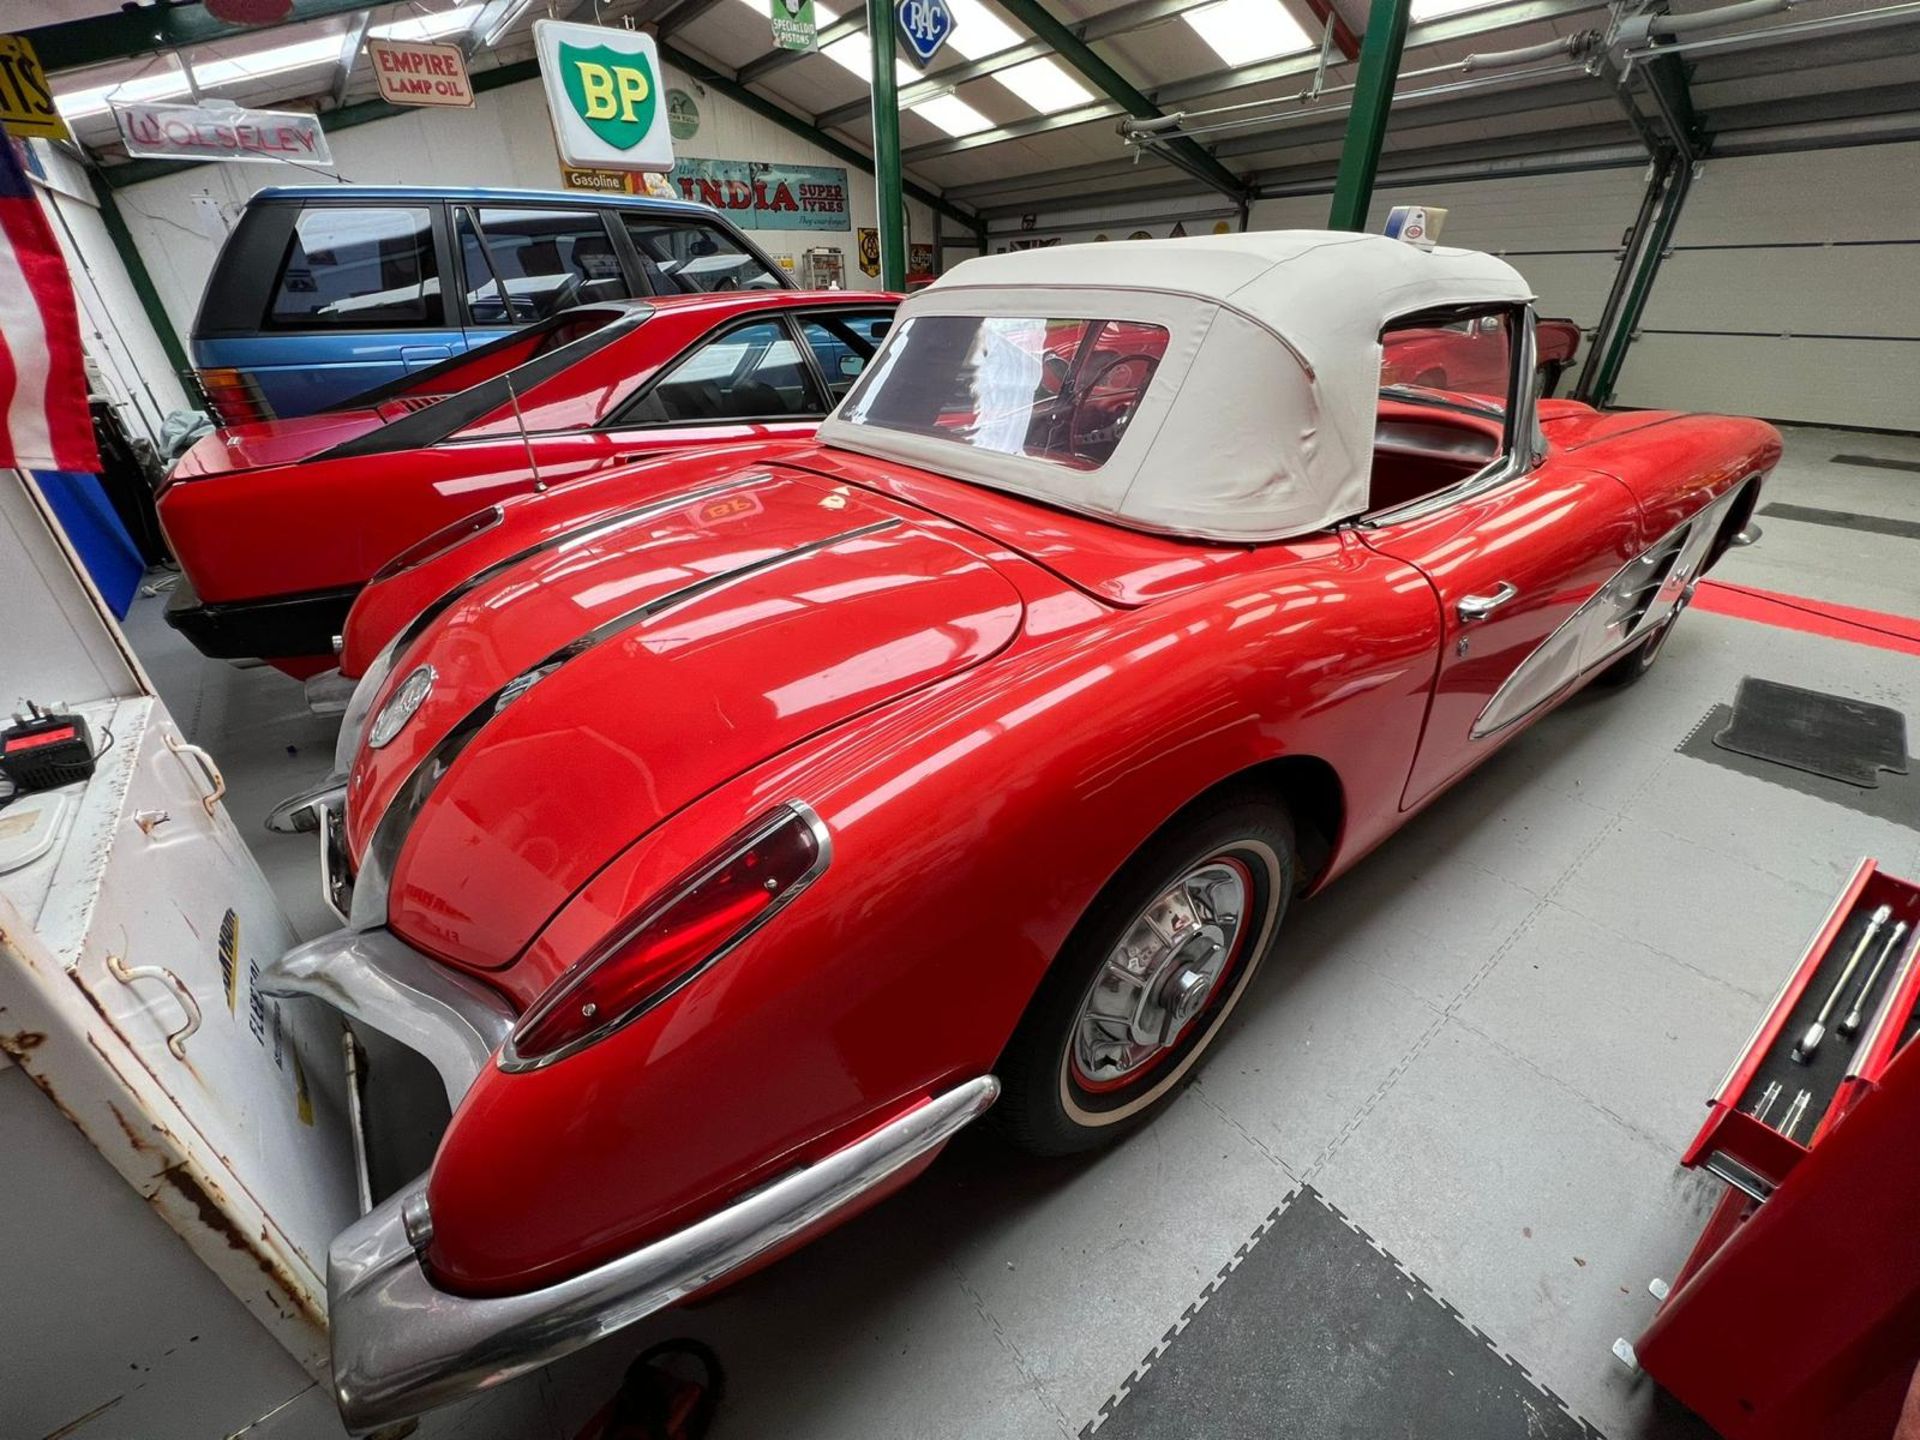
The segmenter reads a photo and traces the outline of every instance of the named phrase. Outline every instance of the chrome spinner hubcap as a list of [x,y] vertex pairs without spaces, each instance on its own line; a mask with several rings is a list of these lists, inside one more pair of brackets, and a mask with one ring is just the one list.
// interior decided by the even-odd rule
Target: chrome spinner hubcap
[[1203,1011],[1231,962],[1250,901],[1247,874],[1236,864],[1214,859],[1190,871],[1153,900],[1111,952],[1085,995],[1074,1029],[1072,1060],[1082,1082],[1104,1087],[1127,1079],[1173,1048],[1191,1021]]

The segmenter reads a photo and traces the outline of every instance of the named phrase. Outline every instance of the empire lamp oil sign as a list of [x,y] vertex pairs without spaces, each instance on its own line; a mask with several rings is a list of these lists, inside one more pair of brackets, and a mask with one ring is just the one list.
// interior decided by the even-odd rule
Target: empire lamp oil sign
[[541,19],[533,26],[540,69],[562,163],[568,166],[663,172],[673,167],[672,139],[659,59],[652,36],[637,32]]

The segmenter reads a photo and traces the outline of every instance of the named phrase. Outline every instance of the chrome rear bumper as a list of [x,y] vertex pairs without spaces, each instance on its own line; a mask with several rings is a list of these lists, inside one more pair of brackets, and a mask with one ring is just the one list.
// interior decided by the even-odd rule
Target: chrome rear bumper
[[710,1285],[834,1214],[944,1143],[993,1104],[1001,1088],[995,1076],[981,1076],[931,1099],[880,1129],[809,1166],[783,1176],[691,1226],[564,1281],[519,1295],[469,1298],[435,1288],[418,1255],[432,1234],[424,1175],[337,1236],[330,1249],[328,1283],[335,1401],[345,1423],[357,1433],[399,1421],[549,1363]]

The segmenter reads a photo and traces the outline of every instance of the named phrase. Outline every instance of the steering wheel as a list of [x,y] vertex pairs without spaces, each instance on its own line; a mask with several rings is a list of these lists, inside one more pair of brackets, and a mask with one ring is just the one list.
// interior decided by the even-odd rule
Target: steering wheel
[[[1090,449],[1105,444],[1109,449],[1117,444],[1129,421],[1139,398],[1158,363],[1158,357],[1143,353],[1134,353],[1116,357],[1102,365],[1092,378],[1083,384],[1073,399],[1068,421],[1069,450],[1076,455],[1087,455]],[[1135,363],[1144,367],[1142,374],[1118,408],[1105,417],[1105,424],[1094,423],[1102,418],[1099,411],[1090,411],[1088,407],[1114,372]]]

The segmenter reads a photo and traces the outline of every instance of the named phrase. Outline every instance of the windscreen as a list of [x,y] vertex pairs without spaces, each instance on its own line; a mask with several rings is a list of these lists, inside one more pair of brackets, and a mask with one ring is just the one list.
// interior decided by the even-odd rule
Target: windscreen
[[932,437],[999,454],[1025,456],[1083,472],[1097,469],[1113,455],[1167,351],[1168,331],[1159,325],[1112,319],[933,315],[917,316],[897,324],[878,361],[852,393],[840,417],[849,423]]

